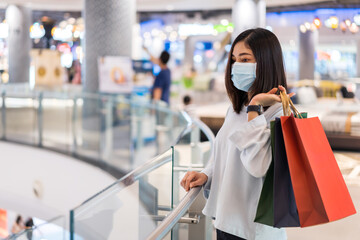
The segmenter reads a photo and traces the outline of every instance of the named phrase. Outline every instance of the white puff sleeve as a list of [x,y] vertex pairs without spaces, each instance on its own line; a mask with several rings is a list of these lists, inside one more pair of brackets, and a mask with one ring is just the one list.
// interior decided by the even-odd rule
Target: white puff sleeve
[[275,114],[270,115],[265,112],[264,114],[260,115],[244,125],[241,129],[236,131],[230,135],[229,139],[237,148],[240,152],[240,158],[245,168],[252,176],[260,178],[260,177],[264,177],[270,165],[272,158],[270,134],[270,121],[275,119],[275,117],[279,117],[282,115],[281,108],[278,108]]

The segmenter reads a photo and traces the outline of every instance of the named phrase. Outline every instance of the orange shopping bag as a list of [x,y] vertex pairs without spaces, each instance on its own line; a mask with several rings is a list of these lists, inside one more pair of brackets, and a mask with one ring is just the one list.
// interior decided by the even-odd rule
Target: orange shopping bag
[[[281,117],[281,122],[286,151],[292,183],[301,226],[302,227],[310,226],[337,220],[356,213],[352,200],[324,131],[318,117],[302,119],[296,118],[293,115]],[[294,110],[298,114],[297,110],[293,106],[290,99],[288,99]],[[286,94],[282,93],[282,98],[288,98]]]

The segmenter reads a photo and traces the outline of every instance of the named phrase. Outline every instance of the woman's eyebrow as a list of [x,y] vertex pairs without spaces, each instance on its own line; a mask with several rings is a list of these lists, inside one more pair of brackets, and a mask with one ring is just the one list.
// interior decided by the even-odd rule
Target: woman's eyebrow
[[238,56],[250,55],[251,57],[251,54],[249,53],[240,53]]
[[[238,56],[242,56],[247,55],[251,56],[251,54],[249,53],[242,53],[238,54]],[[232,53],[232,57],[235,57],[234,53],[233,55]]]

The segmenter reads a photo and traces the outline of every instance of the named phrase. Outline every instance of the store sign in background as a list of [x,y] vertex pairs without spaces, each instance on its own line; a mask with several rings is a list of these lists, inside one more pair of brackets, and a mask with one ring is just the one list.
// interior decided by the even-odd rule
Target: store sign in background
[[99,80],[99,88],[101,92],[116,93],[131,93],[133,86],[133,75],[132,62],[129,57],[111,56],[102,57],[98,58]]
[[33,69],[31,79],[31,85],[42,86],[53,87],[62,85],[64,81],[64,70],[61,64],[61,56],[60,52],[55,51],[47,49],[33,49],[30,54],[32,59],[32,67]]

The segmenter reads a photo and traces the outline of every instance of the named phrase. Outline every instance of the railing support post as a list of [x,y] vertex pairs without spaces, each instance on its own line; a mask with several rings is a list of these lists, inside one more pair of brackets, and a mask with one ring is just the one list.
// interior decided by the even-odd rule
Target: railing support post
[[112,97],[108,97],[105,106],[105,128],[101,130],[101,134],[103,141],[101,141],[101,149],[100,147],[101,155],[101,159],[107,162],[109,161],[112,155],[113,145],[113,123],[112,125],[113,116],[112,112],[113,102]]
[[2,93],[2,110],[1,108],[2,116],[2,139],[5,140],[6,140],[6,94],[4,90]]
[[43,108],[42,106],[43,94],[44,93],[40,92],[38,98],[38,107],[37,111],[38,119],[38,146],[41,147],[43,146]]
[[77,151],[77,138],[76,129],[77,131],[76,125],[76,121],[78,116],[77,115],[77,97],[75,96],[73,100],[73,109],[72,120],[71,127],[72,125],[72,130],[73,142],[71,150],[73,155],[76,155]]

